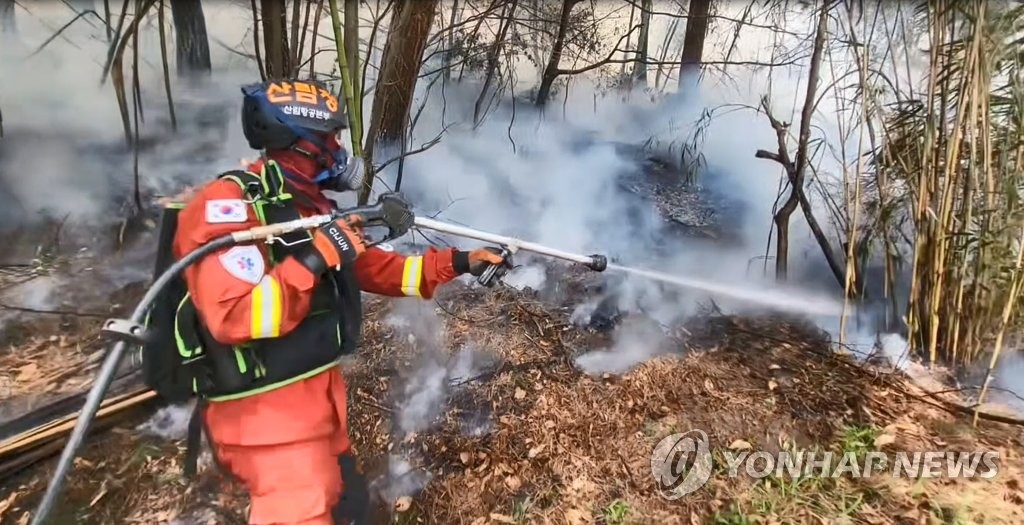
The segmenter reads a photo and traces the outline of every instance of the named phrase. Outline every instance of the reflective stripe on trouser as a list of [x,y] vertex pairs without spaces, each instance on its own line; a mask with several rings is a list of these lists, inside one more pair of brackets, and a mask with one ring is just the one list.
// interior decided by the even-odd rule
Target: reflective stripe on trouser
[[410,256],[405,259],[402,282],[402,292],[407,296],[420,296],[420,287],[422,279],[422,256]]
[[253,339],[278,337],[280,332],[282,313],[282,299],[280,285],[274,277],[267,273],[251,293],[251,334]]

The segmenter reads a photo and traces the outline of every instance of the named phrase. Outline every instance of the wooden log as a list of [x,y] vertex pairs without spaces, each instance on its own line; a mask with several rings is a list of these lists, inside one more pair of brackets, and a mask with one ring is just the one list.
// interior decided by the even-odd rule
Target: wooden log
[[[69,414],[29,428],[0,442],[0,481],[13,475],[61,450],[66,442],[68,436],[74,427],[80,411],[76,411]],[[107,399],[102,403],[90,428],[93,432],[107,428],[124,419],[136,409],[147,407],[158,397],[155,392],[144,387]]]

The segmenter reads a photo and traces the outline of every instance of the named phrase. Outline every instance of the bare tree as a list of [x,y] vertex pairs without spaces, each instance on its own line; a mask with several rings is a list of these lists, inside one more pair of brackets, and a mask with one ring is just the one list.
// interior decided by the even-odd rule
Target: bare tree
[[210,52],[205,17],[200,0],[175,0],[170,2],[175,31],[176,57],[176,68],[179,76],[210,72],[211,68]]
[[[535,98],[535,106],[544,107],[549,100],[554,81],[560,76],[582,74],[610,64],[632,63],[638,60],[633,51],[628,51],[622,46],[641,25],[633,26],[617,40],[608,54],[602,58],[586,65],[572,68],[563,68],[560,64],[565,53],[567,43],[570,39],[569,35],[570,25],[573,25],[572,9],[583,0],[563,0],[559,18],[554,36],[552,49],[545,67],[541,76],[541,82]],[[577,32],[572,38],[574,45],[578,45],[577,40],[595,36],[593,30],[589,28]],[[616,60],[615,56],[624,52],[635,56]],[[589,48],[598,47],[585,44],[578,47]],[[651,65],[652,61],[646,60],[644,65]],[[576,53],[578,58],[583,53]]]
[[285,0],[260,0],[264,46],[264,55],[266,75],[269,78],[282,78],[288,75],[291,70],[290,63],[290,56],[287,31],[287,13]]
[[559,22],[547,63],[542,75],[541,82],[535,100],[536,105],[540,107],[545,106],[550,96],[551,89],[555,79],[559,76],[559,67],[564,47],[572,10],[581,0],[563,0]]
[[777,229],[776,252],[776,279],[786,280],[788,272],[789,225],[791,215],[799,205],[802,210],[810,228],[840,286],[845,286],[845,271],[841,262],[831,247],[827,237],[815,218],[809,201],[804,190],[809,159],[809,145],[812,114],[814,110],[823,51],[825,45],[828,17],[831,0],[827,0],[820,10],[808,76],[806,94],[802,110],[796,155],[796,160],[790,157],[786,143],[786,135],[790,124],[778,121],[771,113],[766,99],[762,99],[762,106],[777,136],[778,152],[758,150],[755,155],[759,158],[771,159],[782,165],[786,174],[790,189],[790,193],[786,201],[775,213],[774,220]]
[[[371,121],[365,151],[368,167],[372,168],[376,154],[383,152],[390,153],[398,151],[408,126],[409,114],[424,49],[433,21],[439,0],[419,0],[407,2],[399,2],[391,20],[388,37],[384,47],[371,113]],[[359,203],[367,203],[374,179],[372,171],[359,195]]]
[[13,33],[16,31],[15,10],[15,0],[0,0],[0,33]]
[[634,65],[634,79],[638,85],[645,86],[647,83],[647,73],[648,49],[650,22],[652,6],[652,0],[643,0],[640,19],[640,31],[637,46],[637,52],[638,60]]
[[685,79],[691,76],[695,77],[701,67],[711,5],[713,0],[690,0],[687,15],[687,22],[684,37],[684,43],[680,62],[681,68],[679,78],[679,84],[680,90],[684,85]]
[[518,0],[511,0],[500,22],[498,33],[494,41],[488,50],[486,68],[483,86],[474,106],[474,127],[478,127],[482,121],[484,104],[497,71],[498,59],[509,29],[513,25],[515,12],[518,4]]
[[447,48],[443,56],[443,64],[444,68],[442,73],[444,84],[450,82],[451,76],[451,68],[452,58],[455,52],[455,26],[459,10],[459,0],[453,0],[451,10],[447,35]]

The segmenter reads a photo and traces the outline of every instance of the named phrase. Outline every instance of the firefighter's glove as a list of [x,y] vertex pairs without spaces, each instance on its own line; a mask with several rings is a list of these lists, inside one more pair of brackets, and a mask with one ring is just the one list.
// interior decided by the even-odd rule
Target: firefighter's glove
[[336,219],[314,231],[310,251],[301,258],[301,262],[315,274],[320,276],[326,269],[349,265],[365,252],[365,242],[362,232],[362,218],[357,215]]
[[490,265],[501,265],[503,271],[512,268],[512,263],[511,256],[506,258],[502,256],[502,249],[495,247],[484,247],[469,251],[460,251],[456,253],[453,259],[453,267],[460,274],[468,273],[479,278]]

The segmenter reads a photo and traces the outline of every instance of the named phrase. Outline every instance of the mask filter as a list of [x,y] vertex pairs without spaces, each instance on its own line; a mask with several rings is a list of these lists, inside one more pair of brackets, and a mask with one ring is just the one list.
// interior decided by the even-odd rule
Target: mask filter
[[330,166],[318,174],[314,181],[318,183],[322,189],[338,192],[354,191],[360,188],[364,182],[364,168],[362,159],[354,156],[348,156],[344,149],[340,149],[331,155],[333,160]]

